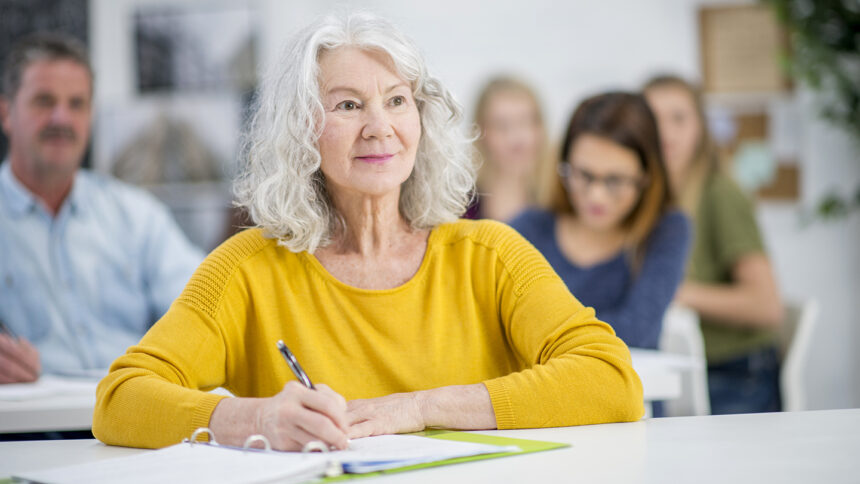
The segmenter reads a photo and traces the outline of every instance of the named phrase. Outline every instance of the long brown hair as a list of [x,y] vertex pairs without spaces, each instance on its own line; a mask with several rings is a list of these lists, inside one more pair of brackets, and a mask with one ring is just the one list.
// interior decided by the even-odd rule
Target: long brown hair
[[[567,160],[576,141],[585,133],[609,140],[635,152],[647,177],[647,181],[634,208],[622,223],[627,233],[626,245],[632,252],[636,260],[641,260],[647,239],[661,217],[673,203],[667,172],[660,147],[660,139],[655,117],[641,94],[622,92],[609,92],[588,98],[577,107],[570,120],[561,147],[558,164]],[[550,187],[550,207],[555,213],[568,214],[576,213],[560,177],[556,176]]]
[[677,76],[671,75],[659,75],[650,79],[643,87],[643,92],[647,94],[648,90],[668,88],[680,89],[688,94],[693,102],[697,118],[700,125],[700,137],[684,180],[679,180],[680,186],[674,188],[675,196],[681,208],[691,217],[695,217],[699,201],[705,184],[712,174],[721,169],[716,146],[708,131],[703,98],[701,90],[692,84]]

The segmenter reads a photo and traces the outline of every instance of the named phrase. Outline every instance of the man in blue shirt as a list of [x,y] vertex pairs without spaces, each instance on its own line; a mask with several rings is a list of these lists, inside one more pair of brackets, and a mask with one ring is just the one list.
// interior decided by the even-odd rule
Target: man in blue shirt
[[0,167],[0,360],[0,383],[36,380],[40,372],[68,374],[88,373],[104,368],[140,338],[180,292],[204,256],[188,242],[164,206],[147,192],[80,168],[89,138],[92,114],[93,75],[85,49],[76,41],[61,37],[41,35],[25,39],[10,52],[4,68],[0,114],[3,129],[9,139],[9,153]]

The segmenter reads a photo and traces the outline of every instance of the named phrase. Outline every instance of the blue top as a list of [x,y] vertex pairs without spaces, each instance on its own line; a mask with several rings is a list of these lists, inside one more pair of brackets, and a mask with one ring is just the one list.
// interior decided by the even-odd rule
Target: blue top
[[72,189],[55,217],[14,176],[8,161],[0,165],[0,319],[19,336],[30,341],[39,351],[43,371],[47,373],[73,373],[105,368],[128,347],[137,343],[154,321],[160,317],[179,294],[204,255],[191,245],[172,218],[166,207],[147,192],[106,177],[82,170],[77,173]]
[[553,213],[545,211],[529,210],[519,216],[510,223],[541,252],[567,285],[570,291],[584,304],[594,308],[599,319],[612,325],[618,336],[630,346],[646,348],[656,348],[659,341],[663,315],[682,280],[691,231],[687,217],[677,210],[666,213],[658,222],[646,243],[646,252],[638,273],[634,277],[628,254],[624,250],[609,260],[585,268],[574,264],[563,255],[556,239],[556,219]]

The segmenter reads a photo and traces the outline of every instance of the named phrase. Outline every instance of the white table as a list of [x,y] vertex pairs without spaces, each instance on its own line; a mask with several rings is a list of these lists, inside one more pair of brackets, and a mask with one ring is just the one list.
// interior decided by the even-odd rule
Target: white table
[[[807,412],[653,419],[633,423],[527,430],[483,432],[513,437],[570,443],[572,447],[550,451],[441,467],[381,477],[369,482],[391,483],[532,482],[671,483],[760,483],[764,482],[797,483],[824,482],[825,483],[860,482],[860,409]],[[19,472],[123,456],[146,451],[119,447],[110,447],[93,440],[18,442],[0,443],[0,478]]]
[[[78,430],[87,430],[91,428],[95,397],[96,380],[91,380],[91,391],[45,397],[26,400],[2,401],[2,389],[0,389],[0,433]],[[643,383],[645,402],[678,398],[681,392],[681,373],[694,366],[690,360],[683,356],[668,354],[652,350],[633,349],[631,353],[635,367]]]
[[0,433],[17,432],[29,432],[83,430],[91,428],[93,411],[95,404],[95,390],[98,383],[98,378],[83,379],[52,376],[45,376],[38,383],[28,384],[0,385]]

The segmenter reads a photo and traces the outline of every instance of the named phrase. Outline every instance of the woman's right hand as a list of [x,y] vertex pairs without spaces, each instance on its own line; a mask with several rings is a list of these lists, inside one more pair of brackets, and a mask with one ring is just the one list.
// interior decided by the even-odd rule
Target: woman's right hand
[[274,449],[288,451],[300,450],[310,441],[317,440],[337,449],[346,449],[348,444],[347,432],[349,428],[346,399],[324,384],[315,384],[315,390],[310,389],[295,381],[289,381],[277,395],[263,400],[256,413],[255,424],[255,432],[266,436]]

